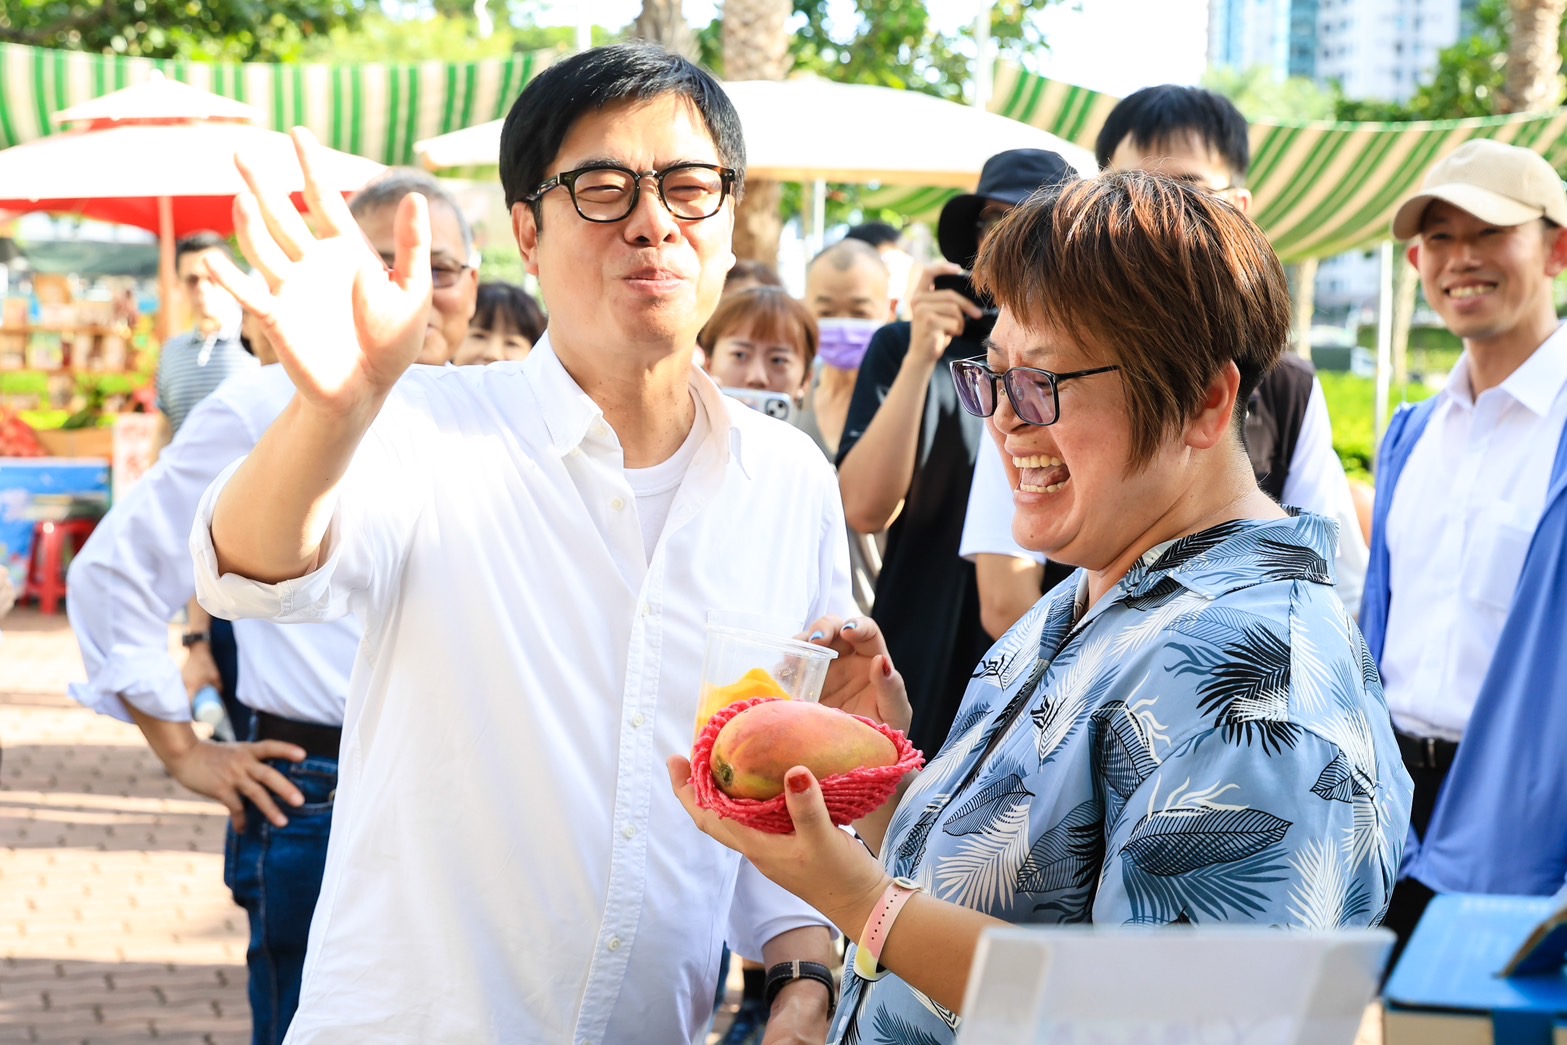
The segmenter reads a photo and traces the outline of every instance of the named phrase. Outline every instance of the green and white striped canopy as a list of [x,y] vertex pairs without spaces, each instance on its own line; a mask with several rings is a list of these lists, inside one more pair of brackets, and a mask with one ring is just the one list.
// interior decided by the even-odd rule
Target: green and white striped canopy
[[153,72],[254,106],[272,129],[284,131],[295,125],[307,126],[328,146],[394,166],[414,163],[413,142],[504,116],[521,88],[556,57],[553,51],[521,53],[502,59],[447,63],[280,64],[260,63],[227,64],[133,58],[0,44],[0,149],[55,133],[55,112],[150,78]]
[[[1567,166],[1567,107],[1542,114],[1413,123],[1355,123],[1256,121],[1251,126],[1252,164],[1248,182],[1254,197],[1253,215],[1285,262],[1328,257],[1374,245],[1390,238],[1390,220],[1398,202],[1417,188],[1426,170],[1468,139],[1486,137],[1536,150],[1560,170]],[[999,64],[991,109],[1092,150],[1099,129],[1119,98],[1031,74],[1010,63]],[[940,190],[887,190],[875,194],[873,203],[897,210],[910,218],[934,216],[952,192]]]

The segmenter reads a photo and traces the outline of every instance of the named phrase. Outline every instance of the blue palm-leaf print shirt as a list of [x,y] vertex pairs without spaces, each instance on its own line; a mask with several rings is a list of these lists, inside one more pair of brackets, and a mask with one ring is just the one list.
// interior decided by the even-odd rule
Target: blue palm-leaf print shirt
[[[1090,610],[1083,571],[1049,593],[995,645],[976,670],[944,747],[909,788],[892,820],[880,856],[890,873],[916,879],[931,895],[1016,923],[1164,924],[1221,922],[1311,928],[1372,925],[1380,921],[1395,882],[1408,823],[1411,783],[1399,755],[1374,664],[1362,636],[1331,585],[1337,526],[1313,514],[1227,523],[1152,549]],[[851,948],[833,1040],[844,1044],[952,1042],[959,1018],[889,973],[871,982],[854,975]]]

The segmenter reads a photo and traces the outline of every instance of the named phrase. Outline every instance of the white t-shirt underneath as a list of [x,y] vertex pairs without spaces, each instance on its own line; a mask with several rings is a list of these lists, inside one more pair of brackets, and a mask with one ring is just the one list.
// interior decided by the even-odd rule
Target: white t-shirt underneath
[[684,442],[671,457],[656,465],[640,469],[625,468],[625,477],[635,496],[639,523],[646,556],[651,561],[655,547],[667,521],[676,493],[684,480],[692,462],[700,447],[711,431],[711,425],[702,402],[693,396],[695,415],[691,430]]

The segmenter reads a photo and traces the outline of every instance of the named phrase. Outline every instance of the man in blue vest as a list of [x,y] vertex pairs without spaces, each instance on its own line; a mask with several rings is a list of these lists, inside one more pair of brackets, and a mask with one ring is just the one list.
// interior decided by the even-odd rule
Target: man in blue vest
[[1419,272],[1426,297],[1465,350],[1438,396],[1394,416],[1379,453],[1371,558],[1360,622],[1379,667],[1406,764],[1415,782],[1410,841],[1386,922],[1406,942],[1430,897],[1443,892],[1550,894],[1567,880],[1567,762],[1560,749],[1567,732],[1567,440],[1567,338],[1554,311],[1553,280],[1567,268],[1567,191],[1547,161],[1529,150],[1480,139],[1467,143],[1428,172],[1420,191],[1400,206],[1392,227]]

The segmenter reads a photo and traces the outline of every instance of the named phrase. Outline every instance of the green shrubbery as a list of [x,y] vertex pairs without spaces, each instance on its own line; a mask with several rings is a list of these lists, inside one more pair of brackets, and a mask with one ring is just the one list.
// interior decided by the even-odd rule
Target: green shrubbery
[[[1377,443],[1375,429],[1376,381],[1346,373],[1319,372],[1333,429],[1333,444],[1349,477],[1369,481]],[[1422,383],[1412,382],[1407,387],[1390,389],[1389,416],[1401,402],[1418,402],[1435,394],[1431,388]]]

